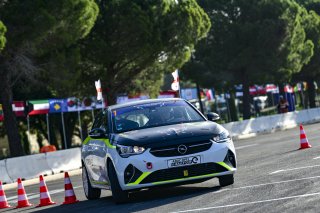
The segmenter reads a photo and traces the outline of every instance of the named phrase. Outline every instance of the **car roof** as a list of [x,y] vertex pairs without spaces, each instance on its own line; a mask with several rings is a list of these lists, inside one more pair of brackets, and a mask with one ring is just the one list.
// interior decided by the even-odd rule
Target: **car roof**
[[136,106],[134,105],[144,104],[160,102],[178,101],[185,101],[184,99],[178,98],[166,98],[164,99],[151,99],[135,101],[130,102],[121,104],[112,105],[107,108],[111,110],[122,108],[125,107]]

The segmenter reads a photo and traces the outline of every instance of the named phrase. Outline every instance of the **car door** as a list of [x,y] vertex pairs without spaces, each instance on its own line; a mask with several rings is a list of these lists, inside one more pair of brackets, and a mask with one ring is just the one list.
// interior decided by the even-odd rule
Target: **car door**
[[[102,185],[106,185],[108,183],[107,181],[105,161],[107,150],[106,141],[108,140],[109,134],[108,118],[107,111],[102,111],[104,112],[99,113],[97,117],[89,134],[89,140],[87,144],[89,152],[87,156],[86,161],[91,163],[90,170],[91,168],[91,174],[92,184]],[[105,134],[101,134],[102,130]]]

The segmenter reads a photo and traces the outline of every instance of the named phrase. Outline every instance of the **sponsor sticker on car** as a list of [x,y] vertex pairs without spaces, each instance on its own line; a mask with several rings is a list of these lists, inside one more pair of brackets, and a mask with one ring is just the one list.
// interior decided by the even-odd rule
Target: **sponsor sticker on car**
[[189,165],[197,164],[201,163],[201,157],[199,156],[192,156],[190,157],[186,157],[182,158],[172,159],[168,160],[168,166],[169,168],[174,167],[184,166]]

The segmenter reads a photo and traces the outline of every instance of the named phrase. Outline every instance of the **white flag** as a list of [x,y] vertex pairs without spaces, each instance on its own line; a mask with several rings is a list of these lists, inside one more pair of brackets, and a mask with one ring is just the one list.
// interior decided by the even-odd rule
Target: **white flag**
[[95,81],[95,85],[97,92],[97,100],[103,100],[102,93],[101,83],[100,79],[97,81]]
[[178,91],[180,86],[179,83],[179,77],[178,70],[174,70],[176,71],[172,72],[172,75],[174,79],[173,83],[171,85],[172,90],[177,91]]

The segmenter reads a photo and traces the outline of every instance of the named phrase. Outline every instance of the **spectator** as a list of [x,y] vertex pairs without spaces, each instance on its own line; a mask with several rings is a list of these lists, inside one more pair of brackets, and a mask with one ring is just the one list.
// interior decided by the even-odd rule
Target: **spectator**
[[284,113],[288,112],[289,105],[287,101],[282,97],[284,96],[280,96],[280,100],[278,106],[277,105],[278,111],[278,113]]

